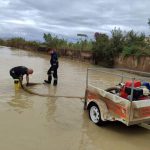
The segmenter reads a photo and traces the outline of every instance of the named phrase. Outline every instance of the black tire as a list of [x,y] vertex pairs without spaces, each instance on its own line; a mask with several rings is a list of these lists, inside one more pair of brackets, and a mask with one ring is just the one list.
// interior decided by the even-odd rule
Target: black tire
[[96,104],[92,104],[89,108],[89,117],[91,121],[97,125],[101,126],[102,125],[105,123],[101,120],[101,114],[99,108]]

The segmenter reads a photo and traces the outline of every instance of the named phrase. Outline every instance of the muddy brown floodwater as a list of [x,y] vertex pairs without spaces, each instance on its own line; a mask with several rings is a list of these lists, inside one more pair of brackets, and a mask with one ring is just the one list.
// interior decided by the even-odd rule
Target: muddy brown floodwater
[[[49,67],[49,56],[41,54],[23,51],[23,50],[12,49],[5,47],[0,47],[0,150],[72,150],[136,150],[150,150],[150,132],[143,128],[136,126],[127,127],[121,123],[115,122],[109,122],[103,127],[99,127],[95,125],[89,120],[88,115],[83,109],[83,104],[80,99],[57,98],[41,97],[27,93],[21,89],[19,91],[15,91],[13,81],[9,74],[9,69],[15,66],[23,65],[34,69],[34,73],[30,77],[30,81],[33,82],[43,83],[43,80],[47,78],[46,73]],[[49,93],[57,95],[80,96],[84,96],[86,77],[86,68],[92,65],[76,61],[59,58],[60,66],[58,71],[59,77],[59,82],[57,87],[53,87],[52,85],[40,85],[29,87],[37,92],[42,93]]]

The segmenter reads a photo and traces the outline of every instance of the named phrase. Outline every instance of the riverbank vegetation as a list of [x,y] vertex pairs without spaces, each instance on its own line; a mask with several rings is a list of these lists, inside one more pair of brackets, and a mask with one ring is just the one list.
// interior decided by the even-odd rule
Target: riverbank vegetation
[[37,50],[41,43],[40,43],[36,41],[27,41],[23,38],[19,37],[14,37],[16,38],[11,38],[6,40],[2,39],[0,39],[0,45],[3,46],[13,47],[16,48],[30,50]]
[[106,34],[99,33],[95,33],[95,40],[93,43],[93,49],[95,56],[95,60],[97,64],[99,60],[103,60],[100,62],[104,62],[109,66],[113,66],[114,60],[114,59],[120,55],[122,55],[125,57],[130,56],[134,56],[139,57],[144,55],[149,56],[150,56],[150,41],[146,40],[146,38],[144,34],[142,33],[139,34],[135,32],[132,30],[128,32],[124,32],[119,29],[116,29],[116,28],[110,32],[112,35],[110,39]]
[[[59,50],[62,49],[81,51],[89,51],[94,54],[92,59],[93,59],[95,64],[99,64],[111,67],[114,63],[114,59],[120,55],[124,56],[125,57],[130,56],[134,56],[139,57],[143,55],[150,56],[150,39],[145,37],[146,36],[142,33],[137,33],[132,30],[127,32],[116,28],[111,31],[111,36],[108,36],[107,34],[95,32],[94,39],[89,41],[88,39],[81,40],[74,42],[68,42],[67,40],[56,37],[58,36],[53,36],[49,33],[44,33],[43,36],[44,42],[31,41],[27,41],[24,39],[20,37],[12,38],[6,40],[2,39],[0,39],[0,45],[5,46],[13,47],[22,49],[33,50],[49,51],[51,48],[55,48]],[[150,26],[150,19],[148,23]]]

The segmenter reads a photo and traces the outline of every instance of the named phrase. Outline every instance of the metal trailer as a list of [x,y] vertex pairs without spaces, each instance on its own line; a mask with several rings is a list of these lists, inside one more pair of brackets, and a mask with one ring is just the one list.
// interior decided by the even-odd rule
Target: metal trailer
[[[150,129],[150,96],[147,97],[147,99],[141,100],[133,100],[133,96],[134,84],[133,84],[136,79],[135,77],[131,77],[123,74],[122,72],[121,74],[111,73],[106,71],[102,71],[99,69],[89,68],[87,69],[86,88],[85,96],[84,109],[88,110],[90,119],[96,124],[99,125],[103,125],[105,121],[119,121],[123,123],[128,126],[132,125],[137,124],[144,127],[148,129]],[[101,88],[97,86],[93,85],[89,82],[89,71],[93,71],[97,73],[99,72],[104,73],[111,76],[115,76],[119,79],[120,77],[120,83],[122,83],[126,78],[131,80],[132,81],[131,94],[129,99],[128,100],[124,98],[120,97],[118,93],[119,89],[118,85],[115,86],[110,88],[104,89]],[[150,79],[150,78],[140,78],[141,81],[145,81],[146,79]],[[102,82],[101,85],[103,84]]]

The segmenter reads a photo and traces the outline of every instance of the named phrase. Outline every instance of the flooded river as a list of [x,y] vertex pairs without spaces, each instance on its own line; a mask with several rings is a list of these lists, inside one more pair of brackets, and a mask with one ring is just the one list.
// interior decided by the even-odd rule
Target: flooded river
[[[132,150],[150,150],[150,132],[143,128],[136,126],[127,127],[121,123],[115,122],[116,123],[109,122],[103,127],[99,127],[95,125],[89,120],[88,115],[83,109],[83,104],[81,100],[76,98],[72,99],[66,98],[57,98],[43,97],[27,93],[21,89],[15,92],[13,81],[9,74],[10,68],[20,65],[26,66],[34,69],[34,73],[29,77],[31,82],[43,83],[43,79],[47,79],[47,75],[46,73],[49,67],[49,56],[43,54],[28,52],[22,50],[12,49],[4,47],[0,47],[0,98],[0,150],[72,150]],[[30,87],[33,90],[39,93],[58,95],[75,96],[84,96],[86,81],[86,69],[92,65],[86,63],[60,58],[59,61],[60,64],[58,72],[58,86],[48,85],[42,84]]]

